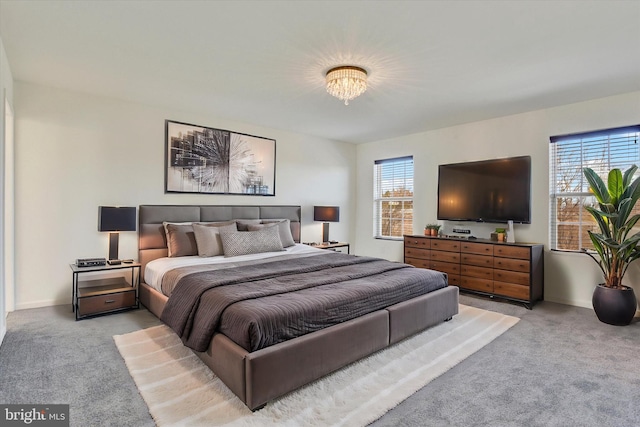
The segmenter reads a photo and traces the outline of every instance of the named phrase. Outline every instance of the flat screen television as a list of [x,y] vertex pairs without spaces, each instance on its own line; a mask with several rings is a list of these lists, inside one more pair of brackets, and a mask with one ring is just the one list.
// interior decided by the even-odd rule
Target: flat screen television
[[439,165],[438,186],[438,211],[437,215],[439,220],[467,221],[505,223],[511,220],[515,223],[530,223],[531,200],[530,195],[531,167],[531,160],[530,156],[517,157],[462,163]]

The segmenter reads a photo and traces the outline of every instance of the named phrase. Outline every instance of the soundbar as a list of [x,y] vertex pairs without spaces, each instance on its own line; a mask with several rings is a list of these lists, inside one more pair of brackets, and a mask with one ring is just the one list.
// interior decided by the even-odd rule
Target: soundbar
[[106,259],[104,258],[85,258],[83,259],[77,259],[76,264],[79,267],[85,267],[102,266],[106,265]]

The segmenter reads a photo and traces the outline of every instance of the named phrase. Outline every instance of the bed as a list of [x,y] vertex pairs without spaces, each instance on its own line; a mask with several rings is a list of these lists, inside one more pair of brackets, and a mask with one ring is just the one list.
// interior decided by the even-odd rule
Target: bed
[[[376,301],[372,310],[353,318],[365,305],[355,297],[341,310],[346,317],[334,324],[318,325],[312,321],[305,321],[305,330],[293,336],[284,327],[273,327],[270,333],[248,333],[246,339],[235,337],[225,325],[223,317],[217,318],[211,336],[195,334],[199,338],[191,343],[187,336],[198,328],[200,314],[179,317],[171,313],[181,312],[184,291],[187,282],[203,287],[203,293],[195,297],[199,304],[203,295],[229,289],[228,280],[241,281],[234,275],[251,270],[263,275],[241,285],[248,286],[255,282],[261,285],[251,288],[266,292],[280,285],[280,277],[300,278],[300,288],[311,305],[315,299],[309,295],[322,289],[314,281],[323,281],[325,264],[330,265],[328,271],[351,284],[374,290],[378,288],[369,277],[379,276],[383,285],[393,281],[402,282],[400,276],[411,277],[411,281],[432,279],[436,273],[386,261],[333,253],[300,245],[301,206],[224,206],[202,205],[141,205],[139,211],[139,260],[142,265],[142,275],[139,290],[140,302],[153,313],[182,334],[182,339],[249,409],[256,411],[268,402],[353,362],[396,343],[422,330],[449,319],[458,312],[458,287],[444,285],[439,284],[424,294],[417,295],[417,285],[409,283],[385,302],[377,295],[366,301]],[[237,263],[212,272],[209,266],[183,266],[174,270],[171,266],[178,257],[167,258],[169,250],[167,243],[167,224],[220,223],[234,221],[259,224],[277,222],[281,227],[285,220],[294,244],[272,258],[268,254],[260,261],[245,261],[242,256],[227,258],[223,262]],[[331,301],[342,291],[328,282],[328,290],[320,297]],[[267,310],[262,306],[249,306],[246,301],[259,298],[248,298],[239,304],[245,312],[261,312]],[[211,285],[196,281],[200,276],[220,281],[223,285],[211,289]],[[158,279],[157,265],[169,276],[176,277],[174,282]],[[202,256],[184,258],[201,265]],[[162,289],[164,282],[174,283],[176,288]],[[224,308],[224,315],[234,316],[234,309]],[[265,298],[280,298],[275,290]],[[284,317],[300,319],[304,316],[288,314]],[[272,267],[279,273],[268,273]],[[352,267],[358,272],[345,272]]]

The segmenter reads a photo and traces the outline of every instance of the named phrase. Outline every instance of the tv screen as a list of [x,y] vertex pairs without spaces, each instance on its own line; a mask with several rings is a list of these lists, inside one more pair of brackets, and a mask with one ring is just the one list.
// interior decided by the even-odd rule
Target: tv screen
[[511,220],[517,223],[530,223],[530,192],[531,160],[530,156],[451,164],[439,165],[438,190],[438,220],[444,220],[490,222],[502,223]]

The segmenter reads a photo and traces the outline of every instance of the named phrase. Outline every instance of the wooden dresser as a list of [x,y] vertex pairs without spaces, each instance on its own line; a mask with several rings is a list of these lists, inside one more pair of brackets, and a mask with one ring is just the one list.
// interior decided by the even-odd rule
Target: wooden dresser
[[503,298],[524,303],[528,309],[544,297],[544,277],[543,244],[519,244],[501,243],[480,239],[472,241],[463,239],[434,237],[415,235],[404,235],[404,262],[422,268],[427,268],[447,273],[450,285],[455,285],[464,291]]

